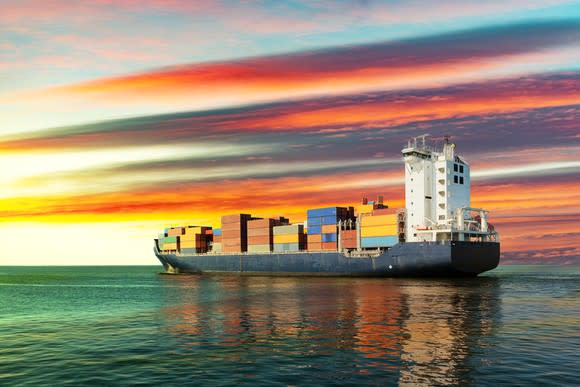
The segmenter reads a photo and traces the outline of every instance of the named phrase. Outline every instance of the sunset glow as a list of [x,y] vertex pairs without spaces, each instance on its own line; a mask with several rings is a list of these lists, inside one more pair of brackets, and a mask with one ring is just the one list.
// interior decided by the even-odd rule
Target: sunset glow
[[[58,0],[44,6],[31,2],[4,2],[0,16],[0,164],[0,242],[4,246],[0,264],[155,264],[151,242],[161,227],[181,223],[219,225],[219,215],[244,211],[259,216],[288,216],[294,221],[304,221],[307,208],[336,205],[358,205],[362,196],[383,195],[390,207],[404,207],[403,166],[400,150],[408,138],[429,132],[438,143],[448,134],[472,166],[472,205],[487,208],[502,241],[502,259],[507,263],[580,263],[580,8],[575,2],[494,1],[482,2],[372,2],[274,2],[268,5],[254,3],[149,1],[142,5],[132,1],[72,3]],[[88,257],[79,263],[77,251]]]

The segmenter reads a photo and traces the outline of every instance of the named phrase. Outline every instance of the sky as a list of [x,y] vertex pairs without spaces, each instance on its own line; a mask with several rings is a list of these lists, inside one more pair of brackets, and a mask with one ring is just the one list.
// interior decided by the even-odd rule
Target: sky
[[154,238],[166,225],[195,224],[219,226],[220,214],[243,212],[259,216],[289,216],[295,223],[305,220],[306,208],[360,204],[361,198],[383,196],[390,207],[404,207],[402,147],[409,137],[429,133],[438,144],[448,134],[472,167],[472,205],[490,210],[490,221],[501,234],[503,263],[580,264],[580,2],[555,0],[425,1],[234,1],[120,0],[64,1],[0,0],[0,245],[0,265],[39,265],[158,264],[152,252]]

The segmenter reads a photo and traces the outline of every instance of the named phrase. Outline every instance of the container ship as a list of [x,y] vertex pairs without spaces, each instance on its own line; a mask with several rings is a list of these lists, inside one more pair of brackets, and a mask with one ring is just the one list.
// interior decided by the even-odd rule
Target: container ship
[[488,210],[471,207],[470,166],[464,158],[456,154],[454,144],[446,137],[442,146],[437,147],[430,144],[425,135],[410,139],[402,149],[405,171],[405,208],[393,209],[384,204],[382,196],[372,201],[364,198],[356,213],[354,207],[326,207],[307,210],[306,221],[293,224],[285,217],[259,218],[244,213],[221,216],[221,227],[187,225],[166,228],[154,241],[154,252],[167,273],[214,273],[246,275],[314,276],[376,276],[380,277],[417,276],[451,277],[458,276],[474,276],[497,267],[500,257],[499,234],[488,221]]

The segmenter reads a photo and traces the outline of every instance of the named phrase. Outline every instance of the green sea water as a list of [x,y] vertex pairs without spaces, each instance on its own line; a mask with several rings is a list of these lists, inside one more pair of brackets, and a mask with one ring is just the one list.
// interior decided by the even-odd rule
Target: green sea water
[[74,385],[383,385],[577,385],[580,380],[580,267],[506,266],[472,279],[366,279],[243,277],[231,276],[160,276],[161,267],[0,267],[0,385],[15,386]]

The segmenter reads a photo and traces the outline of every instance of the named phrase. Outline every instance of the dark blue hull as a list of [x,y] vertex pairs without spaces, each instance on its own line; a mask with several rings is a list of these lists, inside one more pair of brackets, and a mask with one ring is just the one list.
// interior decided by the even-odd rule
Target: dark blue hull
[[155,245],[154,252],[168,273],[215,273],[243,275],[317,276],[372,276],[376,277],[419,276],[436,276],[440,277],[461,276],[474,276],[497,267],[500,257],[500,245],[495,242],[465,242],[454,241],[442,243],[414,242],[398,244],[375,257],[352,257],[336,252],[307,252],[279,254],[275,253],[212,254],[183,255],[179,254],[161,254]]

